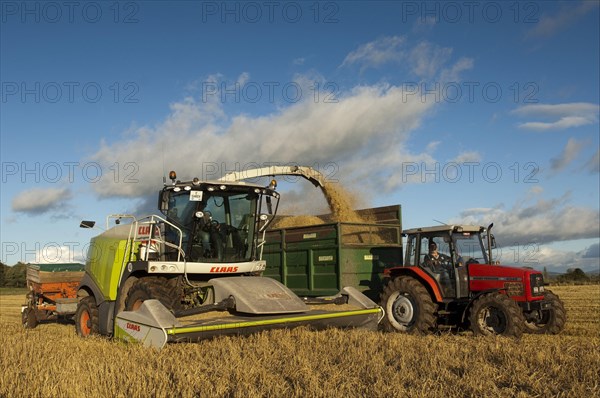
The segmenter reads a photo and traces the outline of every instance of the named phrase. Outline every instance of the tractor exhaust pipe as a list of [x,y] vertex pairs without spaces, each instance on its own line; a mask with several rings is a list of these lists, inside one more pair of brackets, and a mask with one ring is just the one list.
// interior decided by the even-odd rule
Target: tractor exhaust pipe
[[493,264],[492,253],[492,243],[493,241],[491,231],[494,225],[492,222],[488,227],[487,230],[487,242],[488,254],[489,264],[491,265]]

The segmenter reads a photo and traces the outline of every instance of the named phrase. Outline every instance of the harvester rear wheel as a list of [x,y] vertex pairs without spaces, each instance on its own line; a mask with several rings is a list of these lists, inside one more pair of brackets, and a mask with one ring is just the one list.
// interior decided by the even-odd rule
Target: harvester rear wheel
[[469,320],[473,331],[475,335],[489,336],[494,335],[500,335],[518,338],[522,336],[525,321],[521,310],[514,300],[501,293],[491,293],[482,296],[475,301],[471,309]]
[[393,280],[385,287],[381,296],[381,305],[385,310],[386,314],[382,323],[384,330],[418,334],[428,333],[434,329],[436,324],[436,317],[435,315],[436,307],[424,286],[418,281],[411,277],[403,276]]
[[25,329],[32,329],[36,327],[38,323],[36,314],[34,309],[30,308],[26,308],[22,313],[22,323]]
[[550,302],[551,308],[546,310],[542,310],[539,319],[532,321],[525,321],[525,332],[535,334],[559,334],[563,329],[566,322],[566,311],[563,303],[559,298],[559,297],[550,291],[546,291],[544,299]]
[[99,321],[98,310],[94,296],[87,296],[80,300],[74,318],[76,326],[76,332],[81,337],[88,337],[92,335],[99,334]]
[[145,277],[140,279],[133,284],[129,290],[125,303],[125,310],[130,311],[134,311],[138,309],[145,300],[154,299],[159,300],[167,309],[172,310],[180,309],[179,308],[180,299],[176,293],[176,289],[171,286],[164,278]]

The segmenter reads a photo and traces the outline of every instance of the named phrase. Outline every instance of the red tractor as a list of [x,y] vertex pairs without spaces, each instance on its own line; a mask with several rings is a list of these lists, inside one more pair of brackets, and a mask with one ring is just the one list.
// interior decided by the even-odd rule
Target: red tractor
[[424,333],[440,328],[471,328],[476,335],[500,335],[520,337],[523,332],[557,334],[563,330],[566,320],[566,311],[559,297],[545,288],[542,272],[527,268],[518,268],[498,265],[492,261],[492,248],[496,246],[494,237],[490,232],[493,224],[487,228],[476,226],[446,225],[405,230],[407,241],[403,266],[390,268],[384,272],[390,278],[381,295],[381,304],[386,314],[383,324],[385,330],[412,333]]

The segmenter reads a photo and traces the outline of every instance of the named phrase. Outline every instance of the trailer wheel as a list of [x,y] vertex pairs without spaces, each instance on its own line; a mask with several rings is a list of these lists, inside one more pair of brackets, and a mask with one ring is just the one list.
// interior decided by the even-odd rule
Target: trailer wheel
[[81,337],[88,337],[92,335],[99,334],[99,321],[98,310],[94,296],[87,296],[80,300],[74,317],[76,325],[76,332]]
[[35,310],[31,308],[26,308],[22,313],[22,323],[25,329],[32,329],[36,327],[38,323],[38,321],[36,315]]
[[469,320],[473,331],[475,335],[489,336],[494,335],[500,335],[518,338],[522,336],[525,321],[521,310],[514,300],[501,293],[491,293],[483,296],[476,300],[471,308]]
[[550,291],[545,292],[545,298],[550,304],[550,309],[544,310],[543,309],[539,315],[538,319],[526,320],[525,325],[525,332],[535,334],[558,334],[563,330],[566,322],[566,311],[563,303],[559,298],[559,297]]
[[435,313],[436,307],[424,286],[418,281],[411,277],[398,277],[390,282],[384,289],[381,295],[381,305],[385,310],[385,316],[382,322],[384,330],[409,333],[421,334],[429,332],[435,328],[436,318]]
[[125,311],[134,311],[138,309],[145,300],[154,299],[159,300],[168,310],[175,310],[179,308],[179,298],[175,293],[175,289],[169,286],[168,282],[163,278],[155,278],[148,277],[140,279],[133,284],[129,290],[125,303]]

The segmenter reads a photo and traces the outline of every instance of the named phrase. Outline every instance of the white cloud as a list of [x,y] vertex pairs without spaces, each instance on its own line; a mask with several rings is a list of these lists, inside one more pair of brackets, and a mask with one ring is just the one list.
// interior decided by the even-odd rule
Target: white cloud
[[[138,197],[155,192],[163,176],[163,156],[166,169],[176,169],[181,179],[194,177],[207,178],[203,173],[209,167],[223,169],[222,164],[231,170],[235,165],[260,164],[267,162],[296,162],[310,165],[331,162],[343,162],[339,169],[342,175],[355,177],[367,175],[372,179],[384,169],[399,168],[400,159],[421,159],[419,155],[411,155],[404,147],[411,131],[419,126],[422,119],[436,103],[432,101],[423,103],[419,96],[407,96],[401,87],[382,84],[356,87],[348,92],[341,93],[337,103],[316,102],[309,98],[264,116],[237,115],[229,119],[225,118],[221,104],[217,102],[199,102],[190,97],[171,105],[171,113],[159,126],[139,128],[137,135],[113,144],[105,143],[90,159],[109,166],[115,162],[133,162],[139,166],[138,184],[120,184],[105,178],[92,187],[101,196],[121,196]],[[209,177],[215,178],[223,173],[219,172]],[[400,183],[392,180],[392,185]]]
[[237,83],[239,86],[243,86],[249,81],[250,75],[248,72],[243,72],[238,76]]
[[12,201],[12,211],[34,214],[41,214],[46,212],[64,207],[67,200],[71,198],[71,191],[67,188],[36,188],[24,191],[15,196]]
[[585,169],[591,173],[599,173],[600,171],[600,150],[597,150],[593,156],[586,163],[584,167]]
[[565,147],[561,153],[558,158],[552,158],[550,161],[552,171],[558,172],[564,169],[573,161],[579,158],[579,154],[584,147],[585,147],[585,143],[582,141],[578,141],[574,138],[570,138],[567,143]]
[[476,151],[464,151],[460,153],[459,154],[459,155],[450,161],[455,163],[462,164],[468,162],[480,162],[481,160],[481,155]]
[[49,264],[56,263],[54,264],[67,263],[85,263],[85,255],[81,249],[76,249],[76,246],[62,246],[56,243],[48,243],[36,250],[34,263],[43,264]]
[[435,76],[442,67],[450,58],[452,54],[452,49],[445,47],[443,48],[429,42],[423,41],[411,50],[409,57],[409,60],[412,66],[412,70],[414,74],[422,78],[431,78]]
[[570,1],[567,6],[560,8],[558,15],[542,15],[539,20],[532,29],[528,32],[526,36],[531,38],[540,37],[550,37],[556,34],[562,30],[574,24],[587,13],[596,9],[599,3],[596,1],[582,1],[576,7]]
[[397,63],[402,61],[405,56],[404,44],[406,43],[406,38],[399,36],[387,36],[361,45],[355,50],[350,52],[345,58],[341,65],[341,67],[356,64],[361,66],[361,71],[370,68],[377,68],[384,64],[391,62]]
[[473,59],[462,56],[455,64],[448,65],[454,49],[442,46],[423,40],[410,49],[405,37],[397,36],[387,36],[359,46],[356,50],[350,52],[345,58],[341,66],[359,65],[361,72],[369,68],[377,68],[387,64],[397,64],[405,68],[420,79],[429,79],[436,78],[440,83],[459,81],[460,73],[473,67]]
[[546,104],[526,105],[511,111],[516,114],[522,117],[537,117],[542,118],[555,119],[549,122],[535,121],[518,124],[520,128],[537,131],[560,130],[587,125],[598,123],[598,115],[600,108],[597,104],[585,103],[565,103],[563,104]]
[[481,225],[487,225],[493,221],[496,236],[501,238],[504,246],[550,243],[559,241],[598,237],[600,233],[600,215],[597,209],[573,206],[569,204],[569,195],[549,200],[539,199],[533,204],[518,203],[510,209],[506,210],[500,205],[493,208],[477,209],[468,209],[462,212],[459,216],[450,223],[463,223]]

